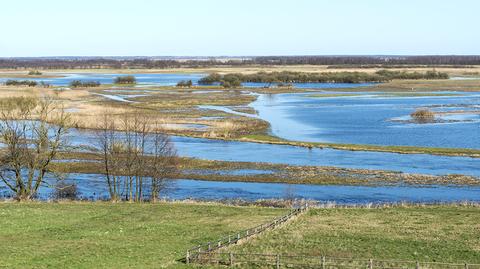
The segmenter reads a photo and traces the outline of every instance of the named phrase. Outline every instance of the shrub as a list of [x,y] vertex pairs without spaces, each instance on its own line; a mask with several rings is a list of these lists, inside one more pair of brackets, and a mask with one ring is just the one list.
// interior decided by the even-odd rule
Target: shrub
[[180,80],[177,84],[177,87],[191,87],[193,85],[192,80],[187,80],[189,81],[183,80],[181,82]]
[[123,76],[117,77],[114,79],[114,83],[117,84],[135,84],[136,82],[136,78],[134,76],[128,75],[130,76]]
[[96,87],[100,86],[100,82],[96,81],[86,81],[74,80],[70,82],[70,86],[74,88],[79,87]]
[[419,109],[412,113],[411,114],[412,119],[417,122],[422,123],[434,122],[435,120],[435,113],[427,109]]
[[33,71],[29,71],[28,75],[42,75],[42,73],[40,71],[36,70],[31,70]]
[[37,86],[38,83],[36,81],[28,80],[7,80],[5,83],[5,85],[10,86],[26,86],[33,87]]
[[78,186],[74,183],[69,184],[64,182],[59,182],[55,187],[54,191],[52,195],[52,198],[58,200],[63,200],[67,199],[70,200],[74,200],[78,199],[79,193],[77,187]]

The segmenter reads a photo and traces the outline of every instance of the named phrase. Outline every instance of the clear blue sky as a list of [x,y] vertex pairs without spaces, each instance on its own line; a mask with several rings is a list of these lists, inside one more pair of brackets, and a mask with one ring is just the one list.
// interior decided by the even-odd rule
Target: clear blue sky
[[357,54],[480,54],[480,1],[476,0],[168,0],[2,0],[0,4],[0,57],[33,56],[104,56],[124,55],[161,56],[166,55],[185,56],[222,55],[297,55],[316,54],[320,55]]

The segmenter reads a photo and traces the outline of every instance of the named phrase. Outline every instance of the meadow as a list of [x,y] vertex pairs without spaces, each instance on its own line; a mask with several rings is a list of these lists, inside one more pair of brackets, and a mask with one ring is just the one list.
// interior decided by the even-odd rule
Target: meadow
[[[76,268],[198,268],[196,264],[186,265],[184,261],[186,250],[199,244],[215,240],[226,235],[267,222],[286,213],[288,209],[245,206],[232,206],[191,202],[143,204],[94,202],[24,203],[3,202],[0,206],[0,224],[3,228],[0,232],[1,245],[0,258],[5,268],[49,268],[53,267]],[[472,205],[387,205],[378,207],[347,207],[313,208],[283,226],[223,250],[228,252],[341,257],[345,258],[409,260],[463,263],[480,263],[479,207]]]
[[57,203],[23,203],[1,202],[0,207],[0,243],[0,267],[11,268],[187,268],[182,261],[187,249],[194,245],[216,239],[225,234],[248,228],[253,225],[260,224],[283,214],[286,210],[268,208],[227,206],[211,204],[177,203],[163,203],[151,204],[67,202]]
[[265,234],[244,244],[232,247],[228,251],[243,253],[271,253],[285,255],[327,256],[332,257],[366,259],[407,260],[428,262],[475,263],[480,263],[480,208],[473,206],[447,205],[449,206],[414,206],[375,208],[335,208],[313,209],[306,214],[301,216],[291,224]]

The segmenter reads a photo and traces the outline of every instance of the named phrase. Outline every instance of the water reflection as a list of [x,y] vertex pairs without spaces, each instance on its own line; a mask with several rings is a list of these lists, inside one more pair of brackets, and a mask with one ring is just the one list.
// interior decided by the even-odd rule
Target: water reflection
[[[370,187],[366,186],[330,186],[295,184],[295,185],[276,183],[224,182],[179,179],[170,181],[161,193],[162,198],[177,200],[189,199],[206,200],[218,200],[239,199],[253,201],[263,199],[304,199],[343,204],[385,203],[406,202],[419,203],[480,201],[480,187],[440,186],[419,187],[401,186]],[[75,183],[82,199],[108,199],[107,186],[103,175],[95,174],[69,174],[66,183]],[[45,199],[50,197],[52,190],[44,187],[40,189],[39,197]],[[0,182],[0,194],[8,195],[8,193]]]

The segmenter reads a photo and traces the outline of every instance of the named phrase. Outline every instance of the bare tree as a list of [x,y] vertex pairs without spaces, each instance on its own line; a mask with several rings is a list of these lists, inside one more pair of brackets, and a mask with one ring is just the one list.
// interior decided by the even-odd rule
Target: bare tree
[[60,150],[67,147],[66,135],[68,131],[69,118],[64,111],[63,107],[58,105],[52,100],[48,98],[44,98],[40,99],[24,97],[16,97],[14,98],[7,98],[0,101],[0,136],[1,142],[5,144],[0,155],[0,178],[7,187],[15,193],[16,199],[21,200],[31,200],[38,192],[39,188],[43,185],[47,185],[46,179],[46,175],[57,176],[49,170],[52,161]]
[[103,155],[104,171],[110,195],[112,201],[117,201],[122,199],[130,201],[142,201],[147,197],[152,200],[156,200],[160,191],[164,188],[167,177],[176,172],[176,152],[170,140],[169,136],[162,133],[157,123],[151,123],[147,117],[138,112],[134,112],[117,120],[113,117],[105,113],[102,121],[99,125],[98,138],[100,149]]

